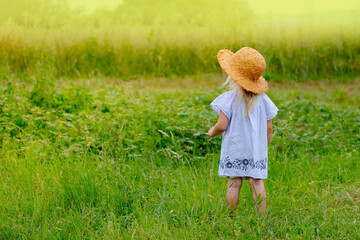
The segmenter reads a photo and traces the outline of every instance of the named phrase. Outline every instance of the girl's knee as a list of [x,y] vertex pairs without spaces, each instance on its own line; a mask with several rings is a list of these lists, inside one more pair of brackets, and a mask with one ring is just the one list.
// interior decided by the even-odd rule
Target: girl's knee
[[253,187],[264,186],[264,180],[262,179],[255,179],[250,177],[249,180],[249,184]]
[[228,188],[241,188],[242,184],[242,178],[228,178]]

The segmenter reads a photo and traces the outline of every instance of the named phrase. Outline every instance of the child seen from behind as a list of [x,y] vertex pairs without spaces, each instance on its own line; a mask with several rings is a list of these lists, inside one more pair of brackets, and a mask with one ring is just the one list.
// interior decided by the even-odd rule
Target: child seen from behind
[[256,207],[260,215],[264,215],[266,207],[266,193],[264,183],[264,179],[268,178],[268,147],[271,141],[272,131],[272,120],[277,114],[278,109],[264,92],[268,89],[266,80],[261,76],[266,67],[265,60],[261,54],[254,49],[247,47],[239,49],[235,54],[228,50],[220,50],[217,57],[219,63],[222,68],[229,76],[225,84],[230,87],[230,91],[222,94],[215,99],[209,106],[220,116],[217,122],[205,135],[212,137],[222,134],[222,140],[220,161],[218,174],[219,176],[228,178],[228,189],[226,194],[227,206],[231,211],[231,217],[238,204],[240,190],[244,180],[248,179],[252,190],[252,196]]

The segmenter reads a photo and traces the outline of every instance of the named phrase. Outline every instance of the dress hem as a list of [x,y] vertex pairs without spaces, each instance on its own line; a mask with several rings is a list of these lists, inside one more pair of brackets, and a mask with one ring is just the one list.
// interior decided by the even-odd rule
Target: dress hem
[[267,177],[265,178],[260,177],[256,177],[248,175],[246,176],[232,175],[219,175],[219,177],[223,177],[238,178],[251,178],[249,177],[256,179],[267,179]]

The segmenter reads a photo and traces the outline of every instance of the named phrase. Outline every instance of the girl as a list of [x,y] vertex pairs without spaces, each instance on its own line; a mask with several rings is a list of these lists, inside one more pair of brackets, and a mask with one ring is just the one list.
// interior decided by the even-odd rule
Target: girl
[[261,54],[254,49],[247,47],[239,49],[235,54],[228,50],[220,50],[217,57],[219,63],[222,68],[229,76],[225,84],[230,87],[230,91],[222,94],[215,99],[210,105],[211,107],[219,116],[218,122],[205,135],[213,137],[223,133],[220,162],[218,172],[219,176],[228,178],[228,188],[226,196],[228,209],[232,209],[231,216],[238,204],[240,190],[244,179],[248,179],[252,190],[252,196],[256,207],[260,215],[264,215],[266,207],[266,194],[263,180],[267,178],[268,168],[268,147],[270,143],[272,134],[272,120],[277,114],[278,109],[264,92],[268,89],[266,80],[261,76],[266,67],[265,60]]

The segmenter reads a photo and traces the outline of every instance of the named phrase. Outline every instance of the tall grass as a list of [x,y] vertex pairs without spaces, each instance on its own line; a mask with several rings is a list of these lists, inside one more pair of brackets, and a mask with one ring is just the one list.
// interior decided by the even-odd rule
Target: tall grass
[[360,237],[358,225],[360,196],[359,171],[359,100],[336,84],[324,91],[305,91],[299,86],[268,93],[280,109],[277,117],[274,121],[274,134],[269,153],[269,178],[266,182],[268,201],[266,216],[259,218],[255,214],[248,184],[244,184],[240,199],[240,207],[234,220],[229,219],[225,201],[226,180],[217,176],[220,147],[220,137],[209,142],[204,134],[218,116],[209,109],[209,104],[223,89],[214,90],[208,87],[167,92],[126,87],[103,86],[95,89],[73,86],[61,88],[43,78],[31,89],[10,82],[0,90],[0,239],[131,239],[167,238],[172,239],[231,239],[235,238],[258,239],[355,239]]
[[57,77],[79,77],[102,76],[126,78],[139,77],[163,77],[191,75],[205,73],[217,73],[221,71],[216,60],[216,54],[220,49],[225,48],[235,51],[244,46],[250,46],[259,50],[267,59],[266,79],[280,79],[337,78],[358,76],[360,71],[360,31],[358,27],[360,20],[354,12],[354,18],[341,24],[330,25],[325,22],[308,22],[303,25],[288,25],[275,21],[259,20],[243,2],[231,1],[212,1],[211,4],[204,0],[195,4],[189,1],[153,1],[151,5],[143,1],[138,0],[133,2],[127,1],[114,11],[97,12],[89,16],[83,15],[73,16],[58,20],[49,18],[49,24],[42,21],[38,24],[31,22],[25,24],[20,21],[10,20],[0,25],[0,76],[10,76],[23,77],[28,80],[37,76],[41,66],[47,65],[46,69]]

